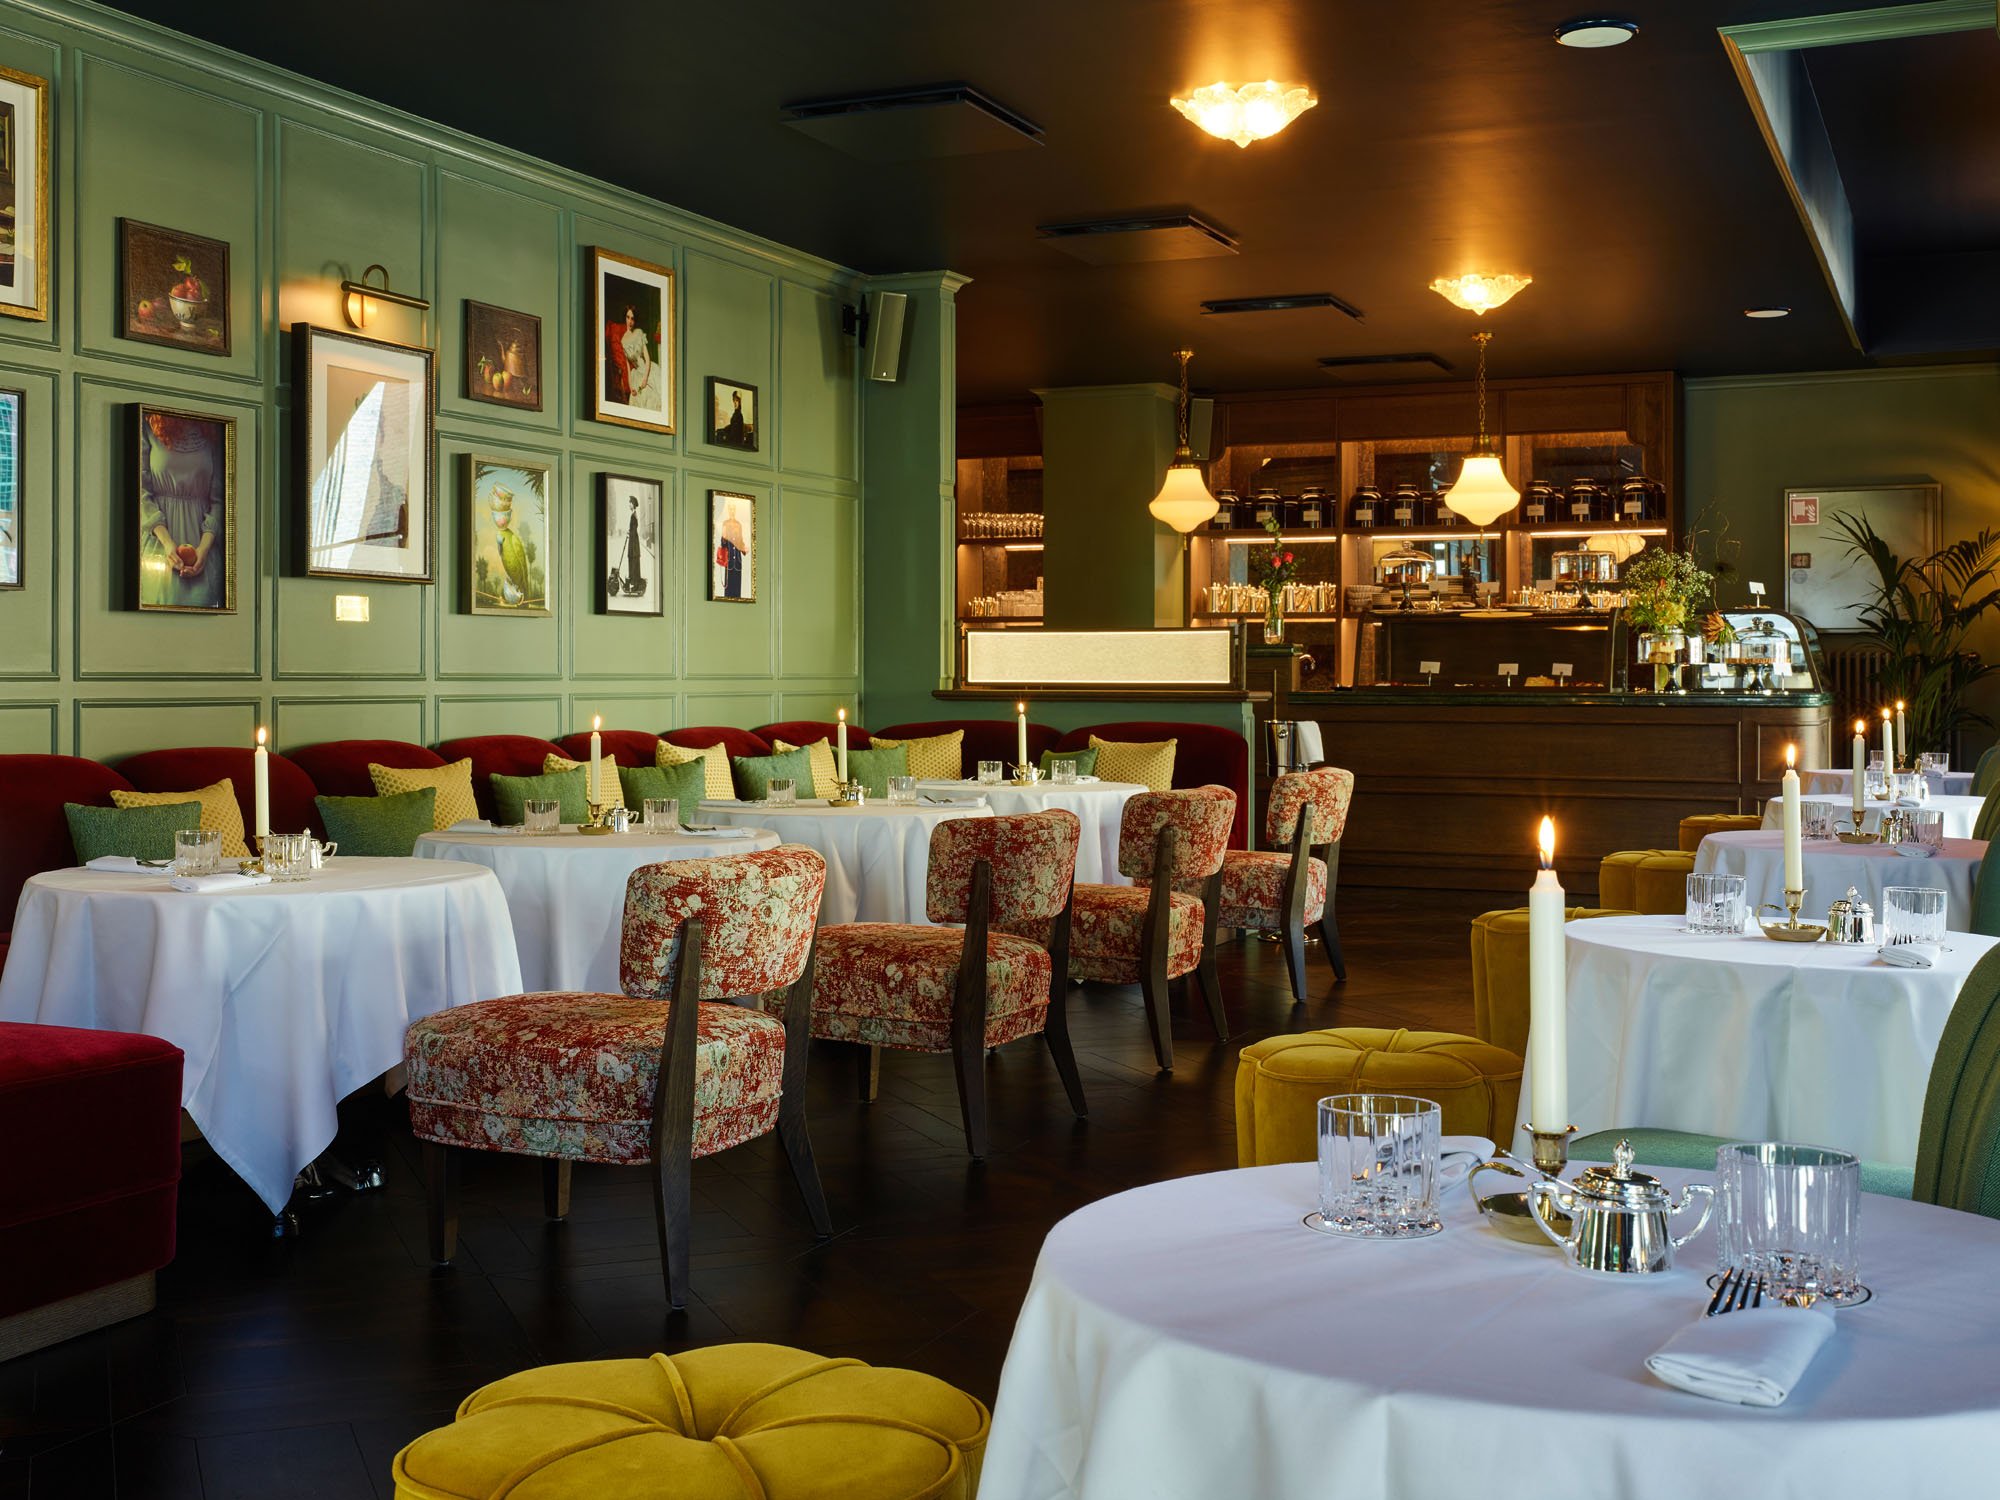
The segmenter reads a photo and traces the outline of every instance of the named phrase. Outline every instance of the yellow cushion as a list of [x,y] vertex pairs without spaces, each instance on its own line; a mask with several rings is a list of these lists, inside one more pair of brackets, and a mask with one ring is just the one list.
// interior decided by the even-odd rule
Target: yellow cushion
[[1686,912],[1686,875],[1693,873],[1696,854],[1683,850],[1650,849],[1613,852],[1605,857],[1600,865],[1599,900],[1603,906],[1644,914],[1675,915]]
[[673,744],[661,738],[656,749],[656,765],[665,768],[700,760],[704,762],[705,798],[728,800],[736,796],[727,750],[720,744],[700,749],[692,749]]
[[241,809],[236,799],[232,780],[226,777],[211,785],[194,791],[157,793],[116,790],[111,791],[114,806],[121,808],[167,805],[195,801],[200,802],[199,829],[221,833],[221,855],[225,858],[247,859],[251,852],[247,845]]
[[1762,819],[1760,814],[1732,814],[1713,813],[1685,816],[1679,821],[1678,840],[1681,851],[1697,852],[1702,841],[1708,834],[1741,831],[1754,831],[1762,827]]
[[1088,746],[1097,751],[1096,774],[1101,780],[1141,784],[1153,791],[1171,790],[1177,739],[1150,743],[1105,741],[1092,734]]
[[[603,756],[602,791],[605,795],[602,805],[609,807],[623,807],[622,788],[616,764],[609,756]],[[579,762],[552,752],[544,757],[543,771],[544,775],[578,769],[588,770],[588,761]]]
[[905,739],[871,737],[871,746],[890,748],[900,745],[907,750],[909,774],[921,780],[959,780],[963,774],[962,750],[964,730],[957,730],[946,734]]
[[[1516,1052],[1526,1052],[1529,1010],[1528,908],[1489,911],[1471,919],[1471,940],[1474,1034],[1479,1039]],[[1632,911],[1598,908],[1572,907],[1564,914],[1568,921],[1635,915]]]
[[473,761],[468,757],[441,767],[431,768],[398,768],[371,762],[367,768],[378,795],[393,795],[429,788],[435,788],[434,827],[442,831],[459,822],[480,819],[472,783]]
[[499,1500],[503,1497],[614,1500],[643,1495],[649,1500],[822,1500],[835,1495],[888,1500],[972,1500],[991,1418],[981,1402],[932,1376],[768,1344],[721,1344],[665,1355],[553,1365],[525,1370],[478,1389],[461,1404],[454,1423],[421,1436],[397,1454],[391,1466],[397,1500]]
[[[814,784],[813,796],[831,799],[839,795],[839,783],[834,749],[830,741],[824,738],[804,747],[808,755]],[[780,739],[773,742],[775,752],[783,753],[799,748]]]
[[1239,1166],[1316,1160],[1317,1103],[1329,1095],[1361,1090],[1419,1096],[1441,1105],[1443,1133],[1480,1135],[1504,1144],[1512,1133],[1523,1059],[1503,1048],[1458,1034],[1354,1027],[1272,1036],[1241,1050],[1235,1092]]

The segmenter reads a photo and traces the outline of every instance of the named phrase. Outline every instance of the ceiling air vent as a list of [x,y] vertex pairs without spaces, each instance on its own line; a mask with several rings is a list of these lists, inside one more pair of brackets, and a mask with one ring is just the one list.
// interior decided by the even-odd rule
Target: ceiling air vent
[[1094,265],[1192,259],[1237,254],[1236,240],[1191,212],[1037,225],[1037,235],[1056,248]]
[[1282,312],[1331,308],[1358,322],[1365,321],[1364,314],[1351,303],[1330,293],[1311,293],[1208,300],[1200,304],[1204,314],[1215,315],[1266,312]]
[[795,103],[782,107],[781,122],[829,146],[860,159],[884,162],[940,158],[1019,149],[1043,144],[1041,127],[967,84],[954,82]]
[[1365,370],[1371,374],[1392,371],[1397,367],[1404,367],[1404,373],[1417,374],[1422,372],[1422,366],[1448,372],[1454,368],[1450,361],[1433,352],[1408,352],[1410,353],[1358,354],[1321,357],[1318,361],[1320,367],[1330,371]]

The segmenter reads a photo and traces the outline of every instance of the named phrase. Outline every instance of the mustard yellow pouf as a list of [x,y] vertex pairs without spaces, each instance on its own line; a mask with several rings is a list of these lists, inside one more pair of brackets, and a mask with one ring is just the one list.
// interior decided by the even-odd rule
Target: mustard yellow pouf
[[1235,1095],[1239,1166],[1316,1160],[1317,1101],[1332,1094],[1369,1091],[1417,1096],[1440,1104],[1445,1134],[1474,1134],[1500,1141],[1512,1133],[1522,1070],[1522,1057],[1501,1047],[1455,1033],[1352,1027],[1270,1037],[1241,1049]]
[[768,1344],[742,1343],[651,1357],[561,1364],[526,1370],[481,1388],[463,1401],[453,1425],[430,1432],[403,1449],[392,1463],[396,1500],[774,1500],[851,1496],[882,1500],[972,1500],[991,1418],[984,1404],[932,1376]]
[[1601,861],[1598,896],[1601,907],[1664,915],[1684,913],[1686,904],[1686,876],[1694,871],[1695,854],[1687,851],[1652,849],[1614,852]]
[[[1528,908],[1489,911],[1471,919],[1471,955],[1475,1037],[1515,1053],[1526,1053],[1529,1020]],[[1572,907],[1565,914],[1568,921],[1637,914],[1628,910]]]
[[1682,818],[1679,823],[1679,848],[1686,852],[1696,852],[1703,838],[1714,833],[1754,831],[1762,827],[1762,817],[1757,814],[1738,814],[1712,813],[1693,815]]

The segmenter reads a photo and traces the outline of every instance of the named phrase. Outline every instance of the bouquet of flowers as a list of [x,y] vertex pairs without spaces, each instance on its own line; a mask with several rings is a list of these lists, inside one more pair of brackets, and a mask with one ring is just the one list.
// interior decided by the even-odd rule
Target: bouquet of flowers
[[1282,525],[1274,515],[1261,523],[1272,538],[1272,547],[1259,561],[1262,585],[1275,601],[1281,594],[1284,586],[1296,577],[1296,562],[1293,552],[1283,547]]
[[1690,552],[1651,546],[1625,567],[1622,583],[1627,595],[1625,614],[1628,623],[1637,630],[1658,634],[1684,630],[1713,592],[1715,575],[1700,565]]

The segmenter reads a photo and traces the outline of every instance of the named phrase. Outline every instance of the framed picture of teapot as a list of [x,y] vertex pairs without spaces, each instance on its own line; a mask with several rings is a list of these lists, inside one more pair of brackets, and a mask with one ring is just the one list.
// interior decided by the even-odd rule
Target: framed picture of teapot
[[536,316],[467,299],[463,307],[465,395],[470,399],[527,411],[543,411],[541,371],[541,319]]

